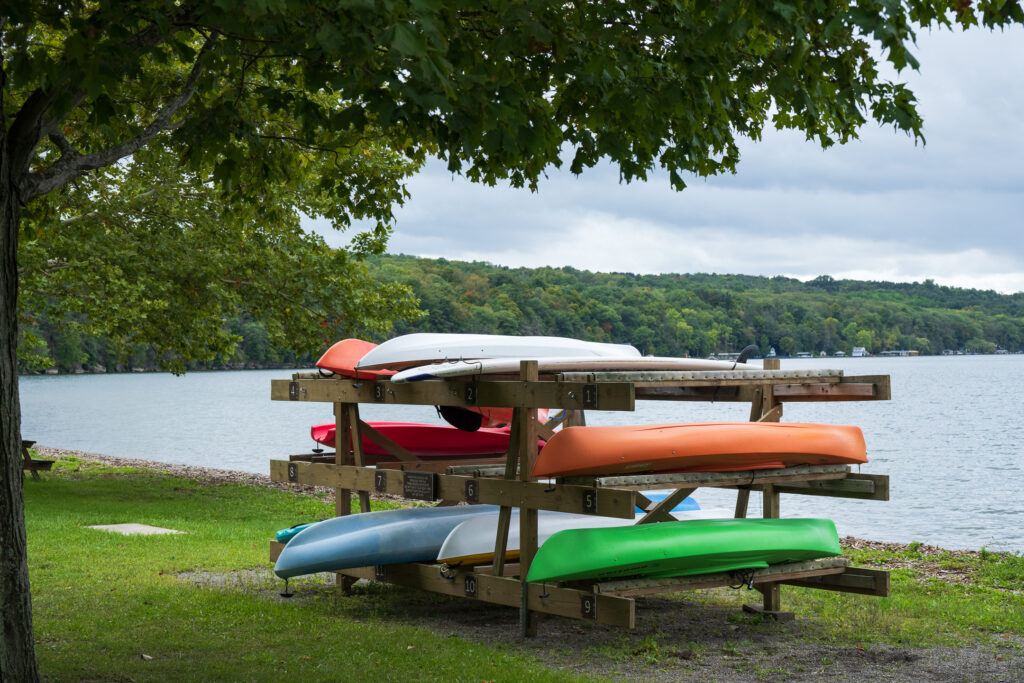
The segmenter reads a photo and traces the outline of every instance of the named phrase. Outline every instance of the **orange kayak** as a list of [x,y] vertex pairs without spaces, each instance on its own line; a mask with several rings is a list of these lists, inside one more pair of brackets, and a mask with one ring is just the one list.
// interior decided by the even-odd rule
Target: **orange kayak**
[[378,345],[367,341],[355,338],[348,338],[340,341],[331,346],[316,363],[316,367],[332,372],[337,375],[358,379],[373,380],[395,374],[395,371],[386,370],[366,371],[356,371],[355,366],[359,360]]
[[540,453],[532,472],[533,477],[626,474],[649,472],[705,472],[779,468],[811,464],[857,464],[867,462],[865,442],[861,430],[856,426],[795,423],[733,422],[601,427],[568,427],[557,432]]

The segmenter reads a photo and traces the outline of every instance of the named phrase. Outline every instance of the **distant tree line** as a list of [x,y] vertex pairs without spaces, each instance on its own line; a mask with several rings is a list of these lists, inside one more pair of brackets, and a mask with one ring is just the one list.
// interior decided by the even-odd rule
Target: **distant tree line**
[[[137,370],[158,370],[161,365],[158,350],[151,345],[139,344],[130,348],[124,348],[104,338],[83,334],[82,326],[41,316],[22,321],[21,344],[19,363],[21,372],[57,371],[62,373],[81,372],[111,372]],[[310,366],[315,358],[273,345],[265,325],[243,314],[225,321],[224,331],[238,340],[232,353],[215,355],[207,362],[191,361],[185,364],[187,370],[202,370]]]
[[393,334],[421,331],[556,335],[636,345],[644,354],[704,356],[718,352],[736,351],[755,343],[763,354],[775,347],[778,354],[851,352],[856,345],[875,353],[885,350],[912,349],[922,354],[937,354],[945,350],[992,353],[999,348],[1017,351],[1024,348],[1024,292],[1006,296],[995,292],[940,286],[927,279],[923,284],[837,280],[827,275],[805,282],[793,278],[703,274],[636,275],[625,273],[597,273],[570,268],[508,268],[481,262],[470,263],[384,254],[370,259],[370,273],[381,280],[409,285],[427,315],[420,320],[397,322]]
[[[778,354],[851,352],[858,345],[872,353],[909,348],[925,355],[951,350],[979,353],[1024,349],[1024,292],[1006,296],[995,292],[940,286],[929,280],[922,283],[873,282],[835,279],[827,275],[805,282],[792,278],[705,274],[636,275],[625,273],[596,273],[568,267],[518,268],[399,255],[381,255],[368,259],[369,275],[376,281],[409,285],[425,315],[416,320],[402,319],[393,326],[390,336],[415,332],[451,332],[563,336],[635,345],[645,354],[700,357],[756,345],[764,355],[774,348]],[[142,345],[125,353],[99,338],[82,336],[75,325],[26,314],[23,324],[23,371],[37,371],[52,366],[63,372],[157,367],[154,349]],[[193,363],[190,368],[267,367],[310,363],[316,359],[275,348],[262,324],[242,314],[225,322],[225,329],[240,340],[234,352],[204,364]]]

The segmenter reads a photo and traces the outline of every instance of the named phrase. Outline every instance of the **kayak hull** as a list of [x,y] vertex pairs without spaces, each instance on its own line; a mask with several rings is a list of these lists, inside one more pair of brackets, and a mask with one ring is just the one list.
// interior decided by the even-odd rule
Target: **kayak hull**
[[612,580],[627,577],[658,578],[763,568],[773,564],[795,562],[839,555],[841,551],[834,523],[827,519],[720,519],[667,522],[634,526],[562,531],[553,535],[540,547],[529,569],[527,581]]
[[[453,426],[396,422],[370,422],[370,426],[418,457],[471,457],[496,454],[503,454],[507,451],[510,437],[510,428],[482,428],[473,432],[462,431]],[[394,456],[364,435],[362,441],[366,465],[397,460]],[[314,441],[335,448],[335,422],[311,426],[311,436]]]
[[378,346],[374,343],[355,338],[348,338],[340,341],[331,346],[316,363],[316,367],[341,376],[369,380],[376,380],[377,378],[390,376],[395,373],[389,370],[373,371],[356,371],[355,366],[359,360],[370,351]]
[[522,360],[538,360],[538,372],[546,373],[565,372],[641,371],[726,371],[750,369],[745,365],[730,361],[685,358],[663,357],[573,355],[567,356],[532,358],[526,356],[490,358],[475,360],[456,360],[412,367],[399,371],[391,377],[391,382],[400,383],[468,376],[517,373]]
[[433,562],[440,548],[450,531],[461,522],[475,515],[497,512],[495,505],[410,508],[356,514],[333,518],[312,525],[291,538],[282,550],[273,570],[277,575],[284,578],[347,568],[422,561]]
[[386,341],[366,354],[357,364],[357,370],[371,370],[385,368],[396,370],[448,360],[508,357],[534,359],[553,356],[640,356],[639,351],[630,345],[600,343],[562,337],[471,334],[417,333],[402,336]]
[[792,423],[733,422],[600,427],[571,427],[560,430],[544,447],[531,474],[536,477],[625,474],[644,472],[685,472],[728,471],[779,468],[801,465],[837,464],[859,464],[867,462],[865,442],[861,431],[857,426]]
[[[493,562],[495,539],[497,528],[497,515],[480,515],[463,522],[453,529],[438,553],[437,561],[453,566],[488,564]],[[538,544],[542,544],[556,532],[571,529],[602,528],[633,525],[644,515],[640,513],[632,520],[591,515],[545,511],[538,511]],[[712,519],[731,517],[731,511],[719,509],[703,510],[686,504],[682,509],[676,508],[672,513],[677,520]],[[506,547],[506,561],[517,561],[520,555],[519,510],[513,508]]]

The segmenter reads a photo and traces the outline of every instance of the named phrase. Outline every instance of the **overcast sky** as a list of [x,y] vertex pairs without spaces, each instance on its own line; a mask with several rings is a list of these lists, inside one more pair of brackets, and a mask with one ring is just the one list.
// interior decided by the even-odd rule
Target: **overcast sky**
[[[705,180],[692,177],[683,193],[671,190],[665,173],[643,183],[619,184],[617,169],[606,164],[577,176],[553,170],[537,193],[505,187],[487,188],[451,175],[436,161],[407,183],[413,197],[399,210],[389,252],[460,260],[482,260],[509,266],[570,265],[580,269],[644,273],[703,272],[784,275],[806,279],[825,273],[840,278],[911,281],[931,278],[942,284],[1010,292],[1024,291],[1024,238],[1020,233],[1024,202],[1024,30],[919,33],[920,72],[904,74],[919,99],[927,144],[923,146],[904,135],[868,123],[858,141],[825,151],[799,134],[767,131],[761,143],[744,142],[737,174]],[[341,245],[348,238],[327,236],[330,242]]]

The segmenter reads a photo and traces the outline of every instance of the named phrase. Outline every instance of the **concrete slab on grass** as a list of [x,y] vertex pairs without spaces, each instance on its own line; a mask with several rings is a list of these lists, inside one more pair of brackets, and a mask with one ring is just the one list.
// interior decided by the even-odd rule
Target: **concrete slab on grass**
[[180,534],[185,532],[176,530],[135,523],[123,523],[125,524],[99,525],[90,526],[90,528],[113,532],[128,535],[147,535],[170,534]]

